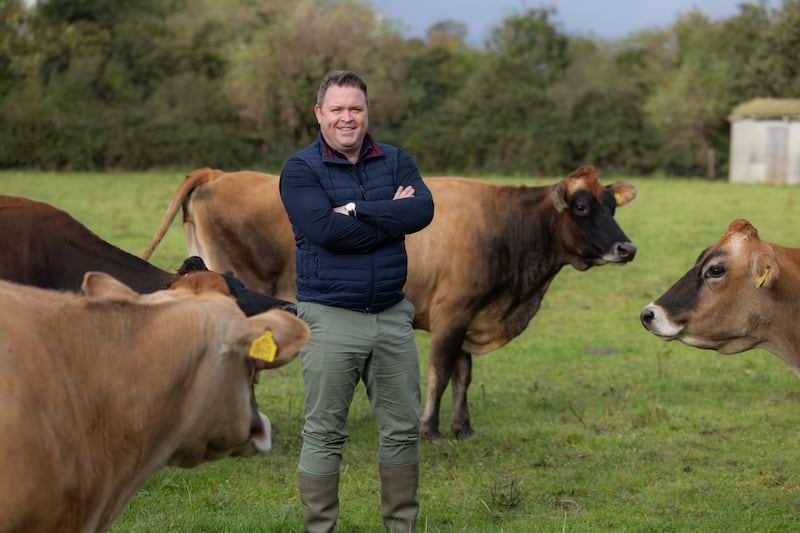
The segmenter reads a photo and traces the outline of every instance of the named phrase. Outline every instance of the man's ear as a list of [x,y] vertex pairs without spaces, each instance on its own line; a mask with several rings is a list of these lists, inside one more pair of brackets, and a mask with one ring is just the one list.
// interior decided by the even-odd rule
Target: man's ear
[[567,200],[567,193],[565,181],[561,181],[552,186],[551,191],[551,199],[553,204],[555,208],[558,212],[562,212],[568,207]]
[[760,253],[754,261],[753,274],[755,278],[754,282],[755,288],[770,288],[777,280],[780,273],[779,265],[771,253]]

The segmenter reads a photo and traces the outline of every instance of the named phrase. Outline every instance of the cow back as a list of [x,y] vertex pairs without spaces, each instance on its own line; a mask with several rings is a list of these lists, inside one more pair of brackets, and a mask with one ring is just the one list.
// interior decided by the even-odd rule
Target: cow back
[[295,259],[294,240],[290,223],[282,204],[279,192],[279,176],[256,172],[245,171],[221,174],[194,189],[184,202],[184,231],[187,248],[191,255],[201,256],[213,271],[231,272],[247,286],[285,300],[295,301]]

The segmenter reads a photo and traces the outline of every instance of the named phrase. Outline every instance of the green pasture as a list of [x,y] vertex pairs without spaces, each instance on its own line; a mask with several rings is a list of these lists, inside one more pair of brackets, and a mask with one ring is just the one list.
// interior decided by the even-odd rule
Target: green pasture
[[[634,262],[624,267],[604,266],[580,273],[566,266],[550,287],[540,311],[523,334],[503,348],[475,359],[470,397],[472,421],[478,433],[473,439],[422,445],[419,532],[584,532],[607,531],[666,532],[696,531],[777,532],[800,530],[800,382],[777,357],[761,350],[730,356],[660,341],[644,330],[637,319],[641,308],[661,294],[692,265],[700,252],[723,234],[732,218],[749,218],[764,240],[800,248],[800,187],[735,185],[722,181],[626,177],[639,188],[639,198],[616,213],[618,221],[640,250]],[[275,446],[270,453],[248,459],[227,459],[188,470],[167,468],[153,476],[132,500],[112,532],[302,532],[296,473],[302,421],[302,382],[298,363],[262,375],[257,394],[260,406],[276,425]],[[103,238],[137,255],[145,249],[184,173],[180,172],[69,174],[0,171],[0,192],[43,200],[68,211]],[[379,485],[375,460],[376,432],[364,393],[359,389],[350,417],[351,440],[344,450],[339,531],[380,532]],[[179,219],[152,258],[161,267],[174,270],[186,255]],[[423,389],[428,345],[428,333],[419,332]],[[449,392],[442,409],[442,429],[449,431]],[[533,186],[558,179],[504,179]]]

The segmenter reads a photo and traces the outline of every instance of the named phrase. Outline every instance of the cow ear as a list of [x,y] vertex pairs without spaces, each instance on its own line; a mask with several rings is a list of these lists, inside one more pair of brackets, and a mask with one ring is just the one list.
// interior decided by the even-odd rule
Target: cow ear
[[606,187],[607,189],[613,193],[617,206],[622,206],[628,204],[636,198],[637,194],[637,189],[632,184],[622,181],[618,181],[613,184]]
[[561,181],[552,186],[551,191],[551,199],[553,204],[555,208],[558,212],[562,212],[568,207],[567,198],[567,188],[565,182]]
[[132,299],[137,299],[140,295],[127,286],[110,275],[103,272],[85,272],[81,288],[81,292],[86,296],[93,297]]
[[772,254],[764,253],[760,253],[756,258],[754,262],[753,274],[755,278],[754,284],[756,288],[769,288],[777,281],[780,271],[779,265]]
[[256,359],[258,370],[280,367],[293,360],[302,346],[306,343],[311,332],[305,322],[292,314],[281,310],[274,309],[248,318],[248,322],[253,326],[252,330],[253,334],[249,339],[250,349],[250,355]]

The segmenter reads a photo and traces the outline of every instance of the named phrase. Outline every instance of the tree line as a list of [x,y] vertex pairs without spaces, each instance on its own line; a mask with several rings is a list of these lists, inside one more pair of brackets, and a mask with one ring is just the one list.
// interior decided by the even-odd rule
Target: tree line
[[703,175],[727,172],[730,110],[753,97],[800,97],[800,0],[784,0],[779,8],[769,8],[765,0],[740,4],[738,14],[715,22],[696,10],[679,15],[668,28],[644,30],[614,41],[563,32],[554,8],[522,9],[493,28],[482,46],[468,46],[466,26],[457,20],[443,20],[430,27],[424,40],[402,38],[398,22],[384,18],[365,0],[41,0],[29,5],[22,0],[0,0],[0,167],[67,170],[140,169],[156,167],[280,168],[286,157],[315,138],[318,128],[312,110],[319,79],[330,69],[354,69],[368,81],[372,106],[371,130],[378,140],[404,147],[427,173],[561,175],[587,162],[607,171],[646,174],[656,172]]

